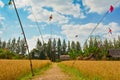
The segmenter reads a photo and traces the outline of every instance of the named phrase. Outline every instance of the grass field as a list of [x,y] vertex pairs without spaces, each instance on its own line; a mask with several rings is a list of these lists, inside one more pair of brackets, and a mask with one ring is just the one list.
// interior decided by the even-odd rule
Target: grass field
[[84,80],[88,79],[89,80],[120,80],[120,61],[74,61],[76,62],[72,61],[62,61],[64,62],[60,62],[65,65],[67,66],[65,67],[69,67],[69,70],[71,66],[71,70],[73,68],[77,68],[75,69],[79,70],[80,74],[81,74],[85,77],[87,78]]
[[[21,76],[25,75],[26,73],[30,73],[30,65],[29,60],[0,60],[0,80],[17,80],[17,78],[19,78]],[[49,60],[32,60],[33,65],[33,69],[41,68],[51,63]]]

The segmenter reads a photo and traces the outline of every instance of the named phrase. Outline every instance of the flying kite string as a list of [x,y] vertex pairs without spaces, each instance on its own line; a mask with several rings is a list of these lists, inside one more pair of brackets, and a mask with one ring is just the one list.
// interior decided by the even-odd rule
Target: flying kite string
[[[40,35],[41,35],[41,38],[44,45],[44,41],[42,33],[38,22],[37,18],[34,13],[33,10],[32,6],[31,4],[31,8],[32,14],[33,16],[37,27]],[[32,1],[31,0],[31,2],[32,2]]]
[[109,12],[108,10],[105,14],[97,24],[93,29],[88,37],[85,42],[86,43],[90,37],[96,29],[98,26],[103,20],[107,15]]
[[[51,34],[50,39],[52,40],[53,31],[52,26],[50,26],[51,28]],[[49,18],[49,21],[51,21],[53,17],[52,18],[52,13]]]
[[[95,30],[104,19],[108,14],[108,13],[113,11],[114,9],[115,8],[111,5],[109,9],[100,20],[93,29],[88,37],[85,42],[86,43]],[[120,1],[118,0],[118,1],[114,3],[116,4],[113,4],[114,6]]]
[[[111,5],[109,9],[100,20],[97,24],[93,29],[90,34],[86,40],[84,44],[87,43],[88,40],[95,30],[104,19],[107,15],[108,13],[113,11],[114,9],[115,8]],[[76,58],[72,65],[73,66],[75,64],[76,60]],[[119,0],[114,4],[115,6],[119,1]],[[75,36],[78,37],[78,36],[79,35]]]

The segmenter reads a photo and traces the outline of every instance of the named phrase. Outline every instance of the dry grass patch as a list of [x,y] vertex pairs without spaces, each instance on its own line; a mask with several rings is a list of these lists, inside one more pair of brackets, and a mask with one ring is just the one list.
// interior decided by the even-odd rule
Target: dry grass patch
[[62,62],[62,63],[68,66],[77,68],[79,71],[87,77],[88,77],[92,79],[96,79],[96,78],[104,80],[120,80],[120,61],[76,61],[73,66],[73,62],[75,61],[66,61]]
[[[25,74],[30,72],[30,64],[29,60],[0,60],[0,80],[15,80],[19,77],[24,75]],[[44,66],[49,64],[52,63],[48,60],[32,60],[33,65],[33,69],[40,68],[44,67]]]

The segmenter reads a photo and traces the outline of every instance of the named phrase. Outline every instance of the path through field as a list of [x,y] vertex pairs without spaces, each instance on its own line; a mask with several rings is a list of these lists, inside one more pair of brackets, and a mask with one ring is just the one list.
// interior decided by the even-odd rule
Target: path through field
[[42,74],[44,75],[41,75],[31,80],[70,80],[70,76],[61,71],[61,70],[57,65],[57,63],[53,63],[52,68],[51,68],[44,73]]

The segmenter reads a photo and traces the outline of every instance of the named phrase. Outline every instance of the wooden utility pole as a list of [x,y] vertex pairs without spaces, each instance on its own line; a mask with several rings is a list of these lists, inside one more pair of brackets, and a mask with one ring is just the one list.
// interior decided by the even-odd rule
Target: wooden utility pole
[[19,16],[19,14],[17,10],[16,5],[14,0],[10,0],[9,5],[10,3],[11,5],[12,1],[15,9],[16,14],[18,18],[19,23],[22,31],[23,35],[26,45],[25,48],[26,46],[29,57],[30,65],[32,76],[34,76],[34,74],[32,64],[31,58],[28,45],[26,37],[22,24],[21,20]]

